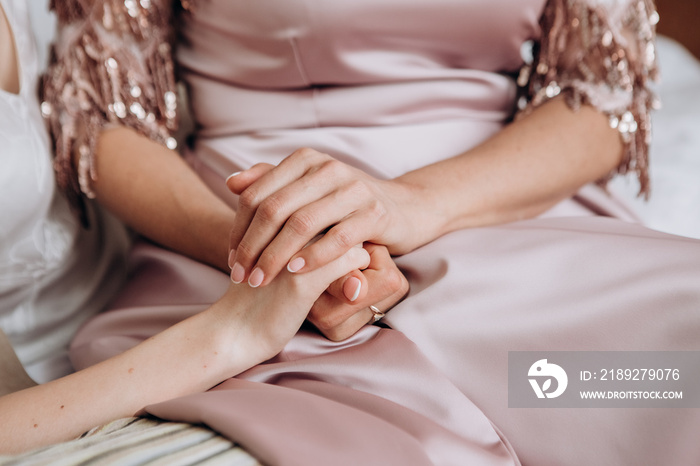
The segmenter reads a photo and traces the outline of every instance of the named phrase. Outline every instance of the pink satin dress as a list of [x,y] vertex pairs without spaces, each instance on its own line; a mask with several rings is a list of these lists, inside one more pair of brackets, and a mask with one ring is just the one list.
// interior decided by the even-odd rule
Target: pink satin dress
[[[280,355],[206,392],[148,407],[147,411],[167,419],[202,422],[240,443],[266,464],[395,464],[484,465],[699,464],[700,414],[695,410],[635,409],[516,409],[508,407],[508,351],[700,350],[700,243],[652,231],[638,224],[628,208],[593,184],[536,219],[499,226],[457,231],[395,260],[411,282],[410,295],[386,315],[387,329],[369,325],[345,342],[332,343],[308,328],[301,330]],[[193,146],[186,152],[191,165],[216,192],[233,203],[222,182],[228,174],[260,162],[275,164],[299,147],[313,147],[381,178],[391,178],[424,165],[462,153],[500,130],[513,116],[517,99],[516,75],[523,64],[523,44],[543,36],[538,23],[545,0],[436,0],[242,1],[210,0],[199,2],[193,14],[185,16],[176,58],[189,89],[193,116],[198,128]],[[85,367],[121,351],[205,307],[220,296],[228,285],[227,275],[173,253],[142,243],[133,250],[131,280],[110,310],[87,324],[74,341],[72,355],[77,368]]]

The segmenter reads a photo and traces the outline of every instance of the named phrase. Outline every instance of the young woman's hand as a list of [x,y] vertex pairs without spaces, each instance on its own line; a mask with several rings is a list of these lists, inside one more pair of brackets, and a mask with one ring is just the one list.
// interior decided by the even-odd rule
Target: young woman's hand
[[218,317],[211,318],[219,325],[223,324],[236,332],[227,339],[235,342],[234,347],[239,354],[242,347],[256,355],[248,359],[249,364],[260,362],[277,354],[294,335],[300,327],[319,297],[328,289],[331,284],[354,271],[367,269],[371,263],[370,253],[362,247],[353,247],[338,258],[311,272],[303,274],[294,274],[284,270],[265,288],[253,288],[243,284],[232,284],[229,290],[208,312],[218,313]]
[[[229,259],[232,280],[237,284],[247,280],[252,287],[265,286],[285,267],[292,272],[309,272],[338,257],[353,246],[366,241],[387,246],[391,254],[399,254],[408,252],[422,243],[421,225],[416,223],[415,208],[417,195],[414,189],[396,181],[378,180],[359,170],[312,149],[300,149],[281,162],[277,167],[261,164],[228,179],[227,184],[230,190],[239,196],[239,205],[230,241],[231,252]],[[312,238],[325,231],[323,237],[313,245],[303,249]]]

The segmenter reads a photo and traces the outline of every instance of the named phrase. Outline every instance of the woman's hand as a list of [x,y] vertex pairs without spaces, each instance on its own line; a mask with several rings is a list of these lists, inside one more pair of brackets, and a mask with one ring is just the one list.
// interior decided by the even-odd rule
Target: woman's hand
[[[348,274],[369,268],[372,264],[371,254],[377,255],[377,250],[370,248],[371,253],[362,247],[353,247],[340,257],[311,272],[303,274],[294,274],[284,270],[266,287],[257,289],[241,284],[233,284],[224,297],[206,312],[217,314],[211,321],[235,330],[235,335],[225,339],[233,342],[232,347],[234,353],[229,360],[234,361],[243,351],[248,353],[245,363],[250,366],[276,355],[295,334],[319,298],[332,284]],[[361,325],[354,328],[348,325],[341,328],[350,337]],[[374,267],[385,267],[385,259],[374,257]],[[240,367],[233,367],[231,376],[243,369]],[[364,315],[365,320],[362,324],[368,323],[369,317]]]
[[[422,233],[415,223],[416,216],[411,207],[417,194],[408,185],[394,181],[378,180],[325,154],[309,149],[300,149],[284,160],[276,168],[262,163],[227,179],[227,186],[236,194],[240,195],[239,206],[231,235],[229,265],[232,269],[231,278],[236,284],[246,280],[254,287],[267,285],[285,267],[292,272],[309,272],[338,257],[355,245],[366,241],[387,246],[391,254],[406,253],[422,243]],[[304,245],[324,230],[324,237],[304,250]]]
[[370,256],[370,262],[368,267],[362,271],[356,270],[342,278],[333,282],[314,304],[307,318],[313,324],[331,341],[340,341],[350,337],[366,324],[374,322],[374,313],[369,309],[370,304],[385,313],[405,297],[409,290],[409,283],[396,265],[385,247],[368,243],[363,246]]
[[209,308],[182,321],[121,354],[100,363],[51,382],[0,396],[0,454],[11,454],[76,437],[90,428],[112,420],[133,415],[148,405],[203,391],[277,354],[295,334],[315,301],[332,282],[353,270],[366,268],[370,262],[369,252],[359,247],[353,248],[336,260],[308,274],[294,274],[284,271],[267,287],[260,289],[231,284],[226,294]]

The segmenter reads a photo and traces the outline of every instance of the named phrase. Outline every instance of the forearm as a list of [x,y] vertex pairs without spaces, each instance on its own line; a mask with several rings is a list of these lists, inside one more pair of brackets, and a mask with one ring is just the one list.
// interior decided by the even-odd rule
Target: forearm
[[609,127],[607,117],[586,105],[577,112],[570,110],[562,99],[556,99],[539,108],[527,117],[512,124],[479,146],[454,158],[443,161],[406,174],[395,180],[415,193],[407,199],[419,204],[405,210],[418,213],[414,220],[422,244],[454,230],[498,224],[535,217],[563,199],[572,195],[582,186],[605,176],[618,165],[622,154],[622,144],[618,133]]
[[159,244],[226,271],[229,234],[235,213],[220,199],[214,195],[178,154],[125,127],[104,131],[99,138],[96,153],[96,170],[98,177],[92,184],[98,201],[133,229]]
[[122,354],[96,365],[63,378],[0,398],[0,453],[15,453],[39,446],[75,438],[88,429],[119,418],[131,416],[148,405],[207,389],[262,360],[258,350],[243,333],[242,326],[223,325],[237,320],[235,316],[226,316],[225,312],[239,312],[244,308],[225,301],[234,299],[232,294],[201,314],[196,315],[176,325]]
[[330,283],[356,269],[366,269],[370,263],[369,254],[362,248],[353,248],[346,255],[309,274],[282,273],[269,287],[257,289],[244,285],[231,285],[223,297],[208,309],[187,319],[121,354],[96,365],[58,380],[0,397],[0,454],[20,452],[35,447],[73,438],[90,428],[118,418],[133,415],[148,405],[207,389],[277,354],[298,330],[314,302]]

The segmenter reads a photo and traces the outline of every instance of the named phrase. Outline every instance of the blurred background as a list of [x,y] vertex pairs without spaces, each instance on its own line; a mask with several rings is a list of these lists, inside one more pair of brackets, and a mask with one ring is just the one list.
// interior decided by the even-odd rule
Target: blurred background
[[658,28],[659,33],[675,39],[681,43],[698,58],[700,58],[700,0],[657,0],[656,5],[661,18]]

